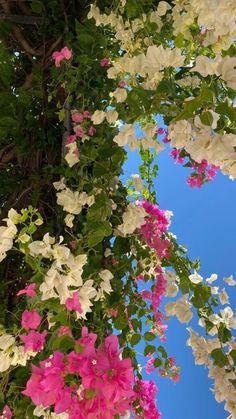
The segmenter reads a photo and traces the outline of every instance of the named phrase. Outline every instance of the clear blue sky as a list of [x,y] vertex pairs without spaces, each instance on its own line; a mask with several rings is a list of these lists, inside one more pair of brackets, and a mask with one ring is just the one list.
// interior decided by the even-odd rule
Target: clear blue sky
[[[172,224],[170,229],[178,238],[178,242],[187,246],[191,259],[200,258],[201,262],[201,274],[206,277],[213,273],[217,273],[219,279],[215,285],[223,285],[222,277],[232,274],[236,277],[236,225],[235,221],[236,207],[236,181],[231,181],[225,176],[218,174],[214,181],[199,188],[192,189],[185,183],[190,170],[174,163],[168,155],[169,149],[167,144],[167,151],[162,152],[157,159],[160,168],[158,177],[155,183],[158,199],[161,208],[173,211]],[[201,366],[195,366],[191,348],[185,346],[188,337],[188,333],[183,326],[174,317],[168,324],[167,342],[166,346],[170,355],[176,356],[177,363],[181,368],[181,381],[175,385],[170,380],[158,377],[155,373],[146,378],[155,380],[159,388],[158,406],[163,414],[163,419],[226,419],[230,413],[224,411],[223,405],[216,402],[210,390],[212,381],[207,378],[208,370]],[[129,157],[124,169],[124,178],[127,179],[131,173],[138,173],[137,169],[140,162],[138,154],[129,152]],[[236,304],[235,288],[225,286],[230,296],[231,305],[235,308]]]

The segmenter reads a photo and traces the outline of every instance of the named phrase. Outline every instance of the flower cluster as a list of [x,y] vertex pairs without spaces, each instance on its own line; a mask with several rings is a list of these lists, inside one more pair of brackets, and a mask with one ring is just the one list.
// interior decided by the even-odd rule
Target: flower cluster
[[[53,408],[56,414],[67,413],[69,419],[76,419],[95,418],[102,418],[106,412],[106,418],[111,419],[117,414],[122,415],[128,410],[132,409],[131,402],[135,397],[135,393],[133,390],[133,372],[130,359],[126,359],[122,360],[118,348],[118,341],[116,336],[112,335],[106,338],[102,346],[95,348],[95,342],[98,336],[94,333],[89,333],[87,328],[83,326],[81,338],[75,342],[75,350],[66,355],[57,351],[47,359],[40,362],[40,367],[32,366],[32,373],[31,377],[28,381],[23,394],[31,398],[32,402],[37,406],[45,408]],[[75,381],[72,379],[72,375],[77,377]]]
[[60,67],[61,65],[61,61],[66,60],[70,60],[72,56],[72,51],[66,46],[59,51],[55,51],[52,55],[52,57],[55,61],[55,65],[56,67]]
[[[209,165],[206,159],[203,159],[200,163],[194,162],[190,163],[193,170],[193,172],[188,176],[187,180],[187,184],[191,187],[201,187],[203,184],[207,182],[211,182],[215,177],[217,173],[218,167],[214,165]],[[185,158],[186,154],[187,153],[183,152],[184,158],[181,153],[182,151],[183,150],[175,148],[171,150],[170,155],[175,161],[178,164],[186,164],[185,162]]]
[[170,242],[164,236],[164,234],[167,230],[170,224],[170,213],[162,210],[157,206],[147,201],[142,201],[140,205],[146,212],[148,214],[145,218],[145,223],[141,226],[140,231],[142,236],[144,240],[150,248],[154,249],[160,259],[167,258],[170,254]]
[[156,399],[156,395],[158,390],[154,382],[152,381],[146,381],[136,379],[136,391],[139,399],[139,403],[142,410],[142,414],[144,419],[161,419],[161,414],[156,407],[155,401]]

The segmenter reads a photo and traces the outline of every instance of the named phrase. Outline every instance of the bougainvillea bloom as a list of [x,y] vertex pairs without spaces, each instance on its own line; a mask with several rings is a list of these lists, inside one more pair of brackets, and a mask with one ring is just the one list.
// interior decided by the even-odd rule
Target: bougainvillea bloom
[[101,67],[108,67],[110,64],[110,62],[108,58],[104,58],[100,60],[100,63]]
[[28,335],[19,335],[20,339],[24,342],[24,350],[25,352],[30,351],[32,351],[36,353],[40,352],[44,346],[45,342],[45,339],[48,333],[47,331],[43,331],[42,333],[31,330]]
[[68,47],[64,47],[59,51],[55,51],[52,55],[52,57],[55,61],[55,65],[56,67],[60,67],[61,63],[61,61],[65,59],[68,60],[72,57],[72,52]]
[[21,290],[16,294],[17,296],[24,295],[24,294],[30,297],[34,297],[36,294],[35,287],[36,289],[36,283],[31,283],[33,284],[30,284],[23,289]]
[[66,307],[69,311],[74,311],[72,310],[79,312],[81,314],[83,312],[81,306],[80,302],[79,301],[79,292],[77,291],[73,293],[72,297],[67,298],[67,299],[65,303]]
[[88,132],[89,135],[92,136],[96,133],[96,128],[92,126],[90,126]]
[[5,405],[3,409],[2,414],[0,417],[0,419],[11,419],[13,415],[8,405]]
[[161,414],[157,409],[155,403],[156,395],[158,390],[154,382],[152,381],[148,381],[138,380],[138,378],[136,382],[137,384],[137,390],[136,388],[137,395],[139,400],[140,398],[140,405],[143,410],[143,416],[141,416],[145,419],[161,419]]
[[30,311],[26,310],[25,310],[22,315],[21,322],[22,327],[26,329],[37,329],[41,322],[41,317],[38,312],[34,309]]
[[170,221],[165,212],[166,211],[160,210],[158,206],[151,203],[147,201],[142,201],[141,205],[149,215],[145,217],[145,224],[142,225],[140,230],[143,238],[145,240],[149,247],[153,248],[156,252],[160,259],[164,258],[169,256],[169,251],[170,243],[163,235],[167,230],[169,226]]
[[76,123],[80,123],[83,122],[84,118],[84,115],[80,113],[76,112],[77,113],[73,113],[71,117],[72,121]]

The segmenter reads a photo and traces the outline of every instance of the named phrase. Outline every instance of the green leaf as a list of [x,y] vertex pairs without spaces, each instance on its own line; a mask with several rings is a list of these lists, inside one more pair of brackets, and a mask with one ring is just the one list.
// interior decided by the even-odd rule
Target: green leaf
[[69,350],[73,349],[75,344],[73,339],[71,337],[67,336],[60,336],[62,337],[57,337],[52,343],[51,348],[54,350],[59,350],[63,352],[67,352]]
[[161,366],[162,364],[162,362],[160,358],[155,358],[154,363],[155,364],[153,364],[155,368],[157,368]]
[[140,341],[141,339],[141,335],[136,333],[134,334],[133,334],[130,340],[131,345],[133,346],[137,345]]
[[147,356],[149,354],[153,354],[155,352],[156,348],[154,345],[147,345],[144,350],[144,355]]
[[231,340],[232,334],[228,328],[227,328],[225,324],[221,323],[218,330],[218,334],[219,340],[223,343],[225,343]]
[[127,318],[124,316],[118,315],[114,320],[114,327],[119,330],[122,330],[127,327]]
[[146,332],[144,335],[145,340],[150,341],[154,340],[156,338],[155,334],[154,334],[150,332]]
[[231,350],[230,354],[229,354],[233,360],[235,366],[236,364],[236,349],[232,349],[234,350]]
[[168,358],[168,355],[166,351],[163,346],[159,346],[157,349],[162,355],[163,358],[166,359]]
[[213,117],[211,113],[212,112],[207,111],[202,113],[201,112],[200,119],[201,121],[204,125],[211,126],[213,122]]
[[211,355],[214,361],[214,365],[216,365],[222,368],[223,367],[228,364],[228,359],[224,352],[219,348],[215,349],[211,352]]
[[41,1],[39,0],[32,0],[31,4],[30,5],[31,8],[33,12],[37,13],[41,13],[43,9],[43,5]]
[[228,117],[231,121],[235,123],[236,119],[236,109],[234,107],[230,106],[229,106],[227,102],[223,102],[225,103],[220,103],[216,108],[216,112],[224,116]]
[[96,221],[98,222],[93,222],[87,223],[87,228],[89,229],[88,234],[89,234],[88,241],[88,245],[90,248],[95,246],[99,243],[104,239],[104,237],[108,236],[112,234],[112,228],[111,224],[107,221]]
[[100,194],[96,199],[95,203],[91,206],[87,214],[87,218],[89,219],[104,220],[111,215],[112,211],[112,205],[110,199],[104,194]]
[[199,308],[204,307],[206,303],[207,303],[211,296],[211,288],[208,286],[200,284],[196,284],[194,288],[194,295],[191,299],[192,304],[197,308]]

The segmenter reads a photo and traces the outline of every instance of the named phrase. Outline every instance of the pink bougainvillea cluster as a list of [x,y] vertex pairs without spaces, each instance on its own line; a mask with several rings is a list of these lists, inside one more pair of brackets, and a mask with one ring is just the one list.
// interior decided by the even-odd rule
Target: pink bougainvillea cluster
[[139,400],[140,407],[142,408],[142,417],[145,419],[161,419],[161,414],[158,410],[155,403],[156,395],[158,390],[157,387],[153,381],[149,381],[139,380],[137,378],[136,383],[136,390]]
[[71,117],[73,125],[73,129],[75,133],[74,138],[78,137],[81,139],[85,139],[86,135],[88,137],[86,138],[93,136],[96,132],[96,128],[91,124],[91,120],[92,114],[88,111],[78,112],[76,111],[72,113]]
[[141,205],[145,210],[148,216],[145,217],[145,223],[141,227],[140,231],[142,237],[147,244],[150,248],[154,249],[160,259],[164,258],[169,257],[170,253],[169,251],[170,246],[170,242],[164,236],[164,234],[167,230],[170,224],[169,218],[164,210],[162,210],[156,205],[145,200],[141,202]]
[[212,181],[215,177],[219,168],[216,166],[208,163],[207,160],[203,159],[200,163],[194,162],[188,162],[186,163],[185,160],[187,157],[186,152],[184,152],[184,158],[183,155],[183,151],[175,148],[171,150],[170,155],[175,161],[178,164],[186,164],[190,166],[193,171],[188,177],[187,180],[187,184],[191,187],[200,187],[205,183]]
[[53,60],[54,59],[56,68],[61,66],[61,61],[66,60],[70,60],[72,57],[72,51],[66,46],[59,51],[55,51],[52,55]]
[[48,359],[41,361],[39,367],[32,365],[32,374],[27,384],[23,394],[31,398],[32,402],[37,406],[41,406],[45,408],[51,408],[57,414],[67,412],[69,419],[90,419],[94,418],[96,413],[96,418],[103,418],[106,411],[106,419],[113,419],[116,414],[123,415],[128,410],[132,409],[132,403],[136,395],[133,389],[134,379],[133,374],[133,370],[130,359],[121,359],[118,347],[118,340],[116,336],[112,335],[106,338],[102,346],[95,348],[95,343],[98,336],[94,333],[89,333],[87,328],[83,326],[81,338],[75,342],[75,349],[66,355],[56,350]]

